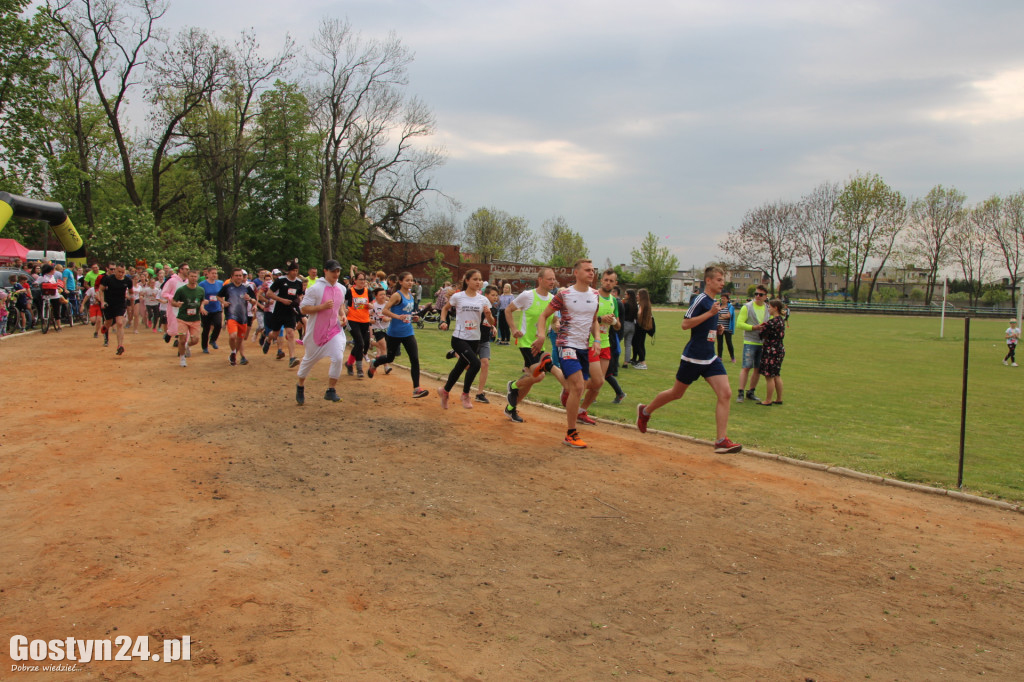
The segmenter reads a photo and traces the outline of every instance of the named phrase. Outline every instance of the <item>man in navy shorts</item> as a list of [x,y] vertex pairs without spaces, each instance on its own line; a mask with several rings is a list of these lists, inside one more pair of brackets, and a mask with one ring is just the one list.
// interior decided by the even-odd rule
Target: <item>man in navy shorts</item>
[[705,284],[704,291],[693,300],[682,322],[682,330],[691,330],[691,337],[683,351],[674,387],[660,393],[648,404],[638,404],[636,426],[641,433],[646,433],[648,422],[653,411],[672,401],[681,398],[692,383],[703,376],[716,394],[716,430],[715,452],[721,454],[741,452],[742,446],[729,440],[727,436],[728,417],[731,405],[731,392],[725,368],[715,350],[717,335],[724,331],[718,320],[720,306],[717,299],[725,284],[724,270],[716,266],[710,266],[705,271],[704,278]]

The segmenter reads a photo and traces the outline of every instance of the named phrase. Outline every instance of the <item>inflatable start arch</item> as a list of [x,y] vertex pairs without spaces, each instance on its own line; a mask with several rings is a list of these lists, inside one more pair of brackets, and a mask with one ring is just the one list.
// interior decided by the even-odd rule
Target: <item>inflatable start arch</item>
[[0,233],[12,217],[46,220],[65,251],[68,264],[82,266],[86,265],[86,253],[84,243],[61,204],[52,202],[30,199],[0,191]]

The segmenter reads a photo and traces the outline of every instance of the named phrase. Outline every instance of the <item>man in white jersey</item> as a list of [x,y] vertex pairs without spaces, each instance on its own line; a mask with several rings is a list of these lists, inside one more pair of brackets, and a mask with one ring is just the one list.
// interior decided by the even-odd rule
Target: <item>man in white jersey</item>
[[[536,289],[521,292],[506,308],[504,313],[510,329],[514,329],[512,336],[523,357],[524,371],[520,377],[507,383],[507,405],[504,412],[511,421],[519,423],[524,421],[518,414],[517,405],[526,397],[533,386],[543,381],[545,372],[551,372],[564,387],[564,377],[560,369],[554,366],[550,354],[542,352],[536,354],[531,347],[536,338],[537,320],[553,297],[551,290],[558,284],[553,268],[541,268],[538,274]],[[513,315],[517,311],[521,311],[520,325],[516,326]]]
[[593,425],[597,422],[588,415],[588,409],[596,399],[604,383],[611,360],[612,329],[618,330],[622,326],[616,314],[616,300],[611,293],[618,281],[617,273],[611,268],[602,273],[601,286],[598,292],[599,298],[598,321],[602,335],[599,353],[590,352],[589,363],[590,377],[586,384],[586,392],[581,402],[578,418],[583,423]]
[[594,279],[595,271],[592,261],[588,259],[578,259],[574,265],[573,271],[575,282],[573,286],[561,290],[556,294],[538,319],[536,331],[538,336],[531,346],[534,353],[539,353],[543,346],[548,318],[557,311],[561,316],[561,325],[556,341],[568,394],[566,398],[567,434],[563,442],[570,447],[584,448],[588,445],[580,438],[576,426],[580,399],[589,376],[589,339],[593,337],[594,352],[599,354],[602,336],[597,318],[599,300],[597,291],[590,286]]

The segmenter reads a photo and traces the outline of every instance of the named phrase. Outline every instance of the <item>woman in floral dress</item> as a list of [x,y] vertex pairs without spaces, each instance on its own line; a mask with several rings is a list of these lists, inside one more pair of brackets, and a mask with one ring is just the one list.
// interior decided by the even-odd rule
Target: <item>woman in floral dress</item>
[[[782,405],[783,383],[780,374],[785,352],[783,341],[785,334],[785,305],[780,299],[772,299],[769,303],[769,311],[770,317],[761,333],[763,345],[760,367],[760,374],[766,379],[767,391],[765,400],[759,404],[765,406]],[[773,403],[773,391],[776,398]]]

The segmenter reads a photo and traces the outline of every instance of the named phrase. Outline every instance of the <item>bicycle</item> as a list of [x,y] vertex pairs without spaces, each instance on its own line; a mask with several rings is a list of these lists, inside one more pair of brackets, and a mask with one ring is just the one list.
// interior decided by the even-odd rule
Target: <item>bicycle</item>
[[54,303],[60,300],[59,298],[51,299],[48,297],[59,293],[59,286],[55,283],[45,282],[41,285],[43,294],[42,299],[42,307],[40,313],[40,319],[42,323],[41,331],[43,335],[47,334],[51,326],[55,329],[59,329],[58,321]]

